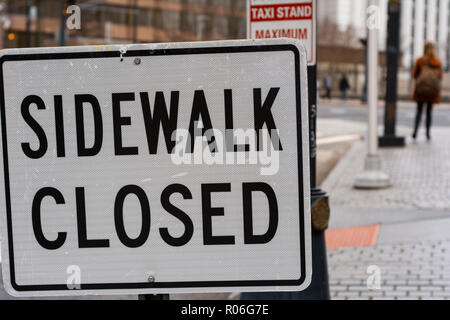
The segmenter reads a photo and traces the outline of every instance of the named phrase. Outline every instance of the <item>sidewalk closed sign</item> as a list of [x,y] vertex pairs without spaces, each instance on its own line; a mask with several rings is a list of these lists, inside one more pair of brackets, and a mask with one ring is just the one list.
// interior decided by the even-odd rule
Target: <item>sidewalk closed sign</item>
[[316,0],[247,0],[247,38],[256,39],[279,38],[285,37],[292,38],[302,41],[305,46],[307,54],[307,65],[316,65]]
[[1,57],[1,121],[3,176],[1,190],[2,271],[6,291],[15,296],[253,291],[274,290],[302,290],[309,285],[311,274],[306,58],[303,47],[292,39],[257,41],[235,41],[95,47],[76,47],[4,50]]

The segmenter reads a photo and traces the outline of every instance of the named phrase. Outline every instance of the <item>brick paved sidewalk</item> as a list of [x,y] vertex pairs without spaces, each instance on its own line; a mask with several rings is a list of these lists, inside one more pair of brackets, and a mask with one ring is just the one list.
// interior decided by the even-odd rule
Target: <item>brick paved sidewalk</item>
[[[379,154],[382,160],[383,170],[389,174],[393,182],[393,187],[381,190],[357,190],[353,188],[356,175],[362,171],[366,149],[365,142],[356,142],[347,154],[336,167],[321,187],[330,194],[331,220],[330,227],[352,227],[376,224],[380,230],[373,246],[360,247],[356,239],[355,247],[328,249],[328,262],[332,299],[450,299],[450,234],[447,230],[450,223],[450,128],[433,128],[431,142],[424,141],[423,132],[415,144],[409,137],[405,148],[389,148],[379,149]],[[366,281],[375,279],[379,271],[380,289],[369,289]],[[408,136],[409,130],[400,129],[400,134]]]
[[[442,240],[438,241],[428,241],[412,243],[404,243],[366,247],[362,247],[328,250],[330,287],[333,300],[354,299],[376,300],[381,299],[391,300],[418,299],[443,299],[450,300],[450,240]],[[375,275],[374,271],[379,270],[380,289],[371,289],[366,285],[369,278],[370,288],[373,288],[374,280],[368,276]]]
[[378,150],[382,161],[383,170],[390,175],[393,182],[393,187],[375,191],[359,190],[353,189],[353,184],[357,175],[363,170],[364,162],[364,157],[366,153],[366,143],[362,141],[357,143],[339,165],[333,173],[333,177],[327,179],[323,187],[331,196],[330,198],[332,207],[383,208],[412,208],[446,210],[450,210],[450,129],[437,128],[432,131],[432,140],[427,143],[421,135],[416,143],[409,142],[405,148],[383,148]]

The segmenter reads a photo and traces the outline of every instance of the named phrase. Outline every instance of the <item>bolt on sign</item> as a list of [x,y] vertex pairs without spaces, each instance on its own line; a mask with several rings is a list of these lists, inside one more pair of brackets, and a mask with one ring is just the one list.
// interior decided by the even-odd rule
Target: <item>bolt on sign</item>
[[247,38],[252,39],[283,38],[293,38],[303,42],[305,46],[307,54],[307,65],[316,65],[316,0],[247,0]]
[[302,290],[308,286],[311,276],[311,260],[306,55],[303,47],[297,40],[277,39],[119,46],[16,49],[1,51],[1,126],[3,163],[1,193],[2,269],[5,288],[11,295],[22,296],[100,294],[128,294],[196,292],[284,290]]

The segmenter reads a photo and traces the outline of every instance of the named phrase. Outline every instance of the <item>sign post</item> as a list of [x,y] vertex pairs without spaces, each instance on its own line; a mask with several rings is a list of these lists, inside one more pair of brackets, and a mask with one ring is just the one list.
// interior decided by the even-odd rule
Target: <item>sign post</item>
[[57,296],[99,294],[128,294],[149,295],[174,293],[247,291],[301,291],[308,287],[312,274],[306,56],[303,46],[293,39],[254,40],[95,47],[73,47],[2,50],[1,59],[0,112],[1,116],[2,162],[0,194],[3,280],[7,292],[15,296]]
[[317,51],[316,38],[317,10],[316,0],[247,0],[247,37],[251,39],[272,38],[278,38],[283,37],[294,38],[302,42],[307,52],[308,72],[308,100],[310,147],[310,165],[312,221],[313,275],[311,284],[308,289],[301,292],[262,294],[245,294],[244,299],[330,299],[328,279],[327,261],[324,230],[327,228],[330,215],[329,203],[327,194],[318,187],[316,179],[317,174],[316,165],[317,148],[316,143],[317,97],[317,74],[316,57]]

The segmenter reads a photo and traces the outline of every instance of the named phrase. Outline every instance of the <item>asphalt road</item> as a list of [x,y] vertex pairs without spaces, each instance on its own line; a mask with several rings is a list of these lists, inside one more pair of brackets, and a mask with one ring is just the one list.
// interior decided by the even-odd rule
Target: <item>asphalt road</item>
[[[346,102],[338,103],[333,103],[333,105],[328,105],[326,101],[318,103],[318,118],[325,118],[342,119],[361,122],[367,121],[367,105],[353,106],[349,106]],[[450,109],[447,107],[441,107],[437,104],[433,109],[433,126],[450,126]],[[412,126],[414,121],[416,110],[414,107],[399,107],[397,110],[397,125],[406,126]],[[384,108],[381,104],[378,111],[379,117],[379,124],[384,123]],[[424,124],[425,118],[425,113],[422,114],[422,125]]]

